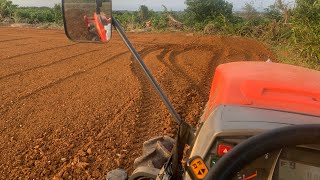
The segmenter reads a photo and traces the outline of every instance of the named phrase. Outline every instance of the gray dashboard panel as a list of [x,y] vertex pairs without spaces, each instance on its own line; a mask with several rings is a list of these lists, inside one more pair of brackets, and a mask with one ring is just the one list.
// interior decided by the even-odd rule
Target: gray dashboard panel
[[203,159],[208,152],[212,144],[216,138],[222,136],[226,137],[231,136],[250,136],[258,134],[264,132],[264,131],[282,127],[291,125],[306,124],[320,124],[320,117],[318,116],[307,115],[281,111],[266,109],[255,108],[232,105],[219,105],[209,116],[202,126],[200,131],[195,141],[190,157],[197,155],[200,155]]

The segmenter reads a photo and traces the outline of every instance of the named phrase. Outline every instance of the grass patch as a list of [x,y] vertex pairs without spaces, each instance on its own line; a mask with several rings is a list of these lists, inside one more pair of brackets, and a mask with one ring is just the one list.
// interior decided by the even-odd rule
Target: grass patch
[[279,63],[289,64],[297,66],[301,66],[307,68],[316,70],[320,71],[320,64],[313,61],[307,58],[305,58],[301,57],[300,52],[299,52],[295,49],[283,44],[277,44],[279,45],[272,44],[271,47],[277,58]]

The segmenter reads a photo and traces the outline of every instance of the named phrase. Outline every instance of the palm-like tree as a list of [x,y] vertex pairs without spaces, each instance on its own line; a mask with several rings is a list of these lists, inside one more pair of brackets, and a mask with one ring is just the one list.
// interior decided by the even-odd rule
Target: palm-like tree
[[16,5],[15,5],[11,2],[13,1],[7,0],[0,0],[0,16],[3,17],[11,17],[12,13],[13,15],[14,9],[18,6]]

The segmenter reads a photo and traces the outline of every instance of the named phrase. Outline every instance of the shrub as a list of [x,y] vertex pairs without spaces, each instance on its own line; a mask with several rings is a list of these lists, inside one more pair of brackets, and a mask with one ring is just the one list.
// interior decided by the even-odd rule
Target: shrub
[[15,5],[11,2],[13,1],[5,0],[0,0],[0,17],[3,18],[8,17],[10,18],[17,7],[17,5]]
[[319,23],[320,15],[320,0],[296,0],[296,7],[293,14],[293,31],[292,42],[295,43],[300,50],[302,55],[306,56],[319,63],[320,63],[320,27]]
[[203,30],[206,25],[204,22],[214,21],[222,17],[226,18],[228,22],[229,21],[233,18],[233,12],[232,14],[233,5],[230,3],[224,0],[186,0],[185,2],[187,6],[186,10],[185,19],[186,24],[190,26],[194,26],[195,24],[195,29],[199,29]]
[[34,23],[45,22],[55,22],[55,15],[52,9],[50,8],[43,7],[41,8],[32,7],[29,7],[25,8],[18,8],[14,13],[14,19],[18,22]]

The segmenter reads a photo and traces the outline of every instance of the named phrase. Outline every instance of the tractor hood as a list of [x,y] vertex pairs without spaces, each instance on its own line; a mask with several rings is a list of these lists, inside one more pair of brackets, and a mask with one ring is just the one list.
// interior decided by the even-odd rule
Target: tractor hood
[[283,64],[262,62],[234,62],[236,63],[231,63],[220,65],[216,70],[210,94],[210,98],[205,116],[207,117],[218,105],[236,105],[270,109],[313,115],[320,115],[320,72],[313,70],[295,66]]

